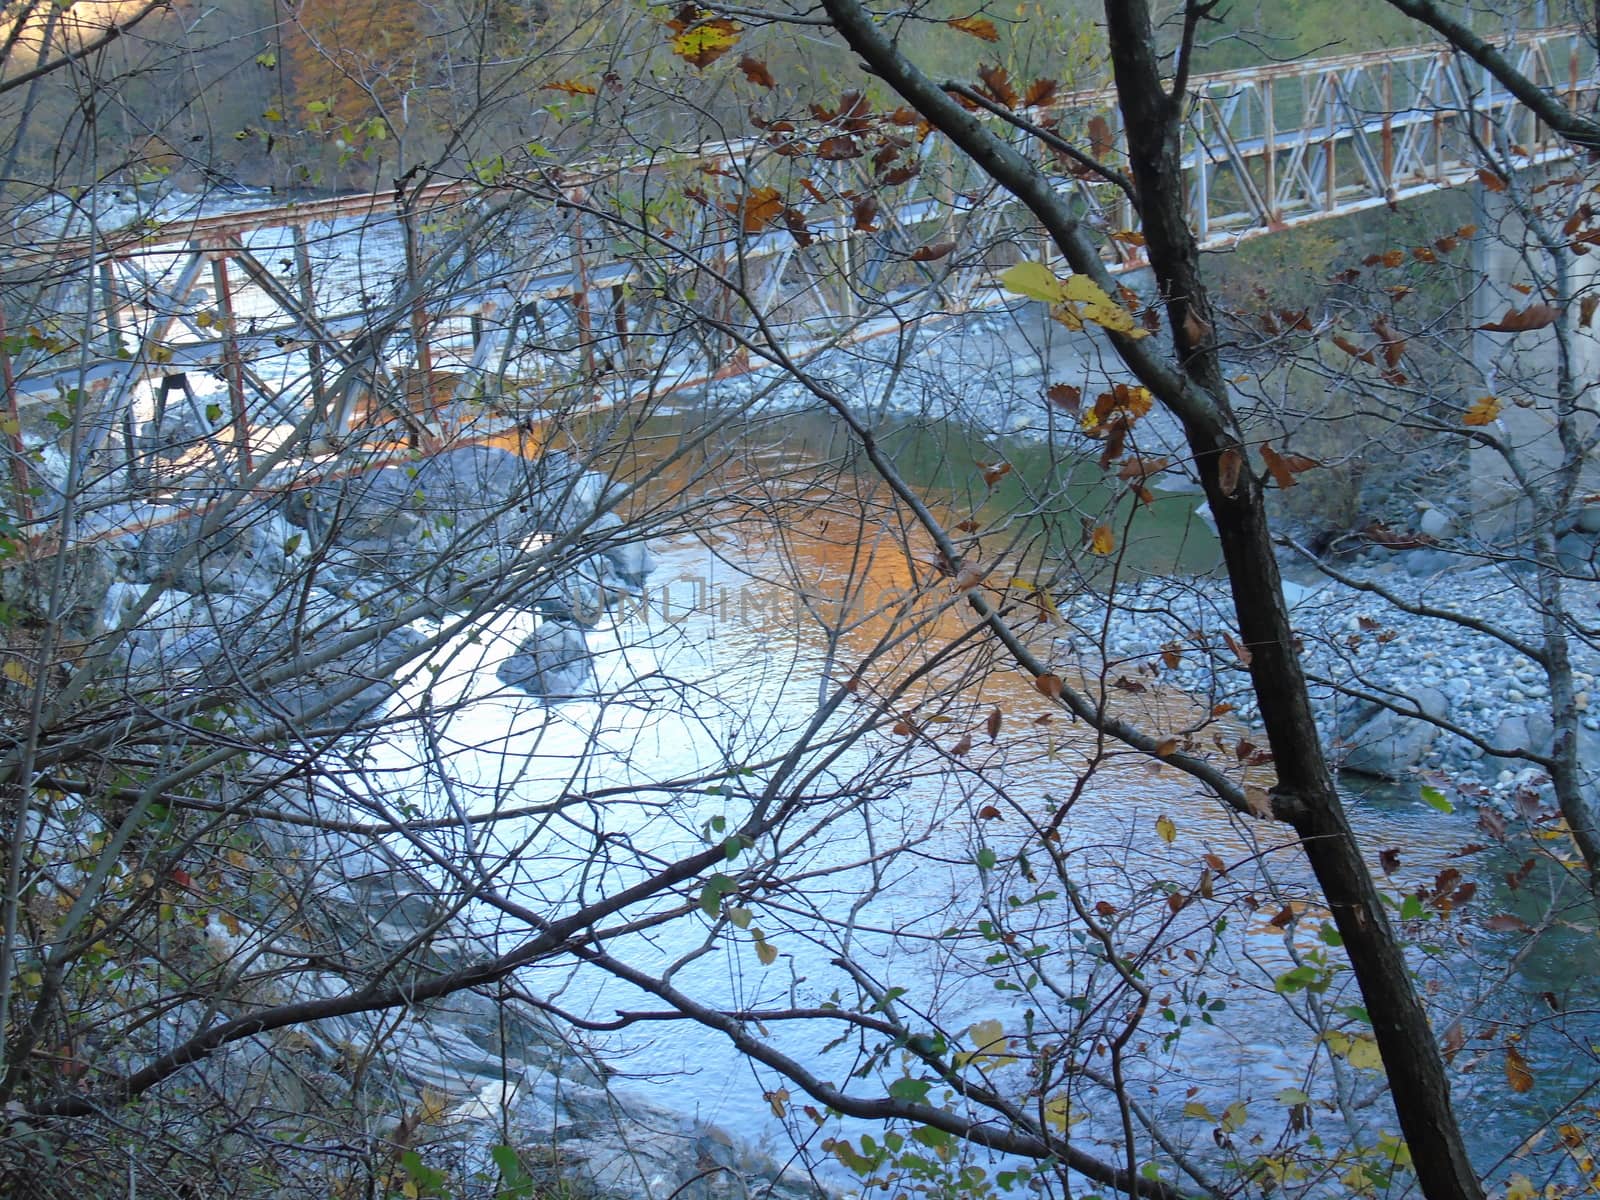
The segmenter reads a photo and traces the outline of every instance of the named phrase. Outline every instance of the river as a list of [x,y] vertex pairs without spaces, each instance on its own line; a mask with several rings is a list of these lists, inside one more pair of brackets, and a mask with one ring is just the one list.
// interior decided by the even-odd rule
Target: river
[[[968,1063],[1004,1094],[1025,1097],[1029,1056],[1070,1045],[1092,1066],[1138,1006],[1099,942],[1115,947],[1151,997],[1127,1049],[1128,1093],[1161,1119],[1180,1149],[1215,1161],[1219,1138],[1242,1153],[1310,1153],[1304,1121],[1336,1143],[1338,1118],[1315,1103],[1343,1091],[1367,1131],[1395,1128],[1368,1062],[1354,988],[1326,937],[1304,863],[1279,826],[1239,819],[1175,771],[1118,749],[1072,721],[973,628],[932,547],[822,417],[786,416],[779,425],[722,434],[681,459],[672,450],[707,436],[706,420],[678,415],[641,426],[639,469],[658,473],[633,504],[639,520],[696,488],[730,487],[735,499],[698,514],[675,513],[647,588],[590,635],[599,670],[596,698],[540,707],[501,686],[494,667],[536,621],[529,611],[500,612],[454,643],[400,693],[436,714],[425,734],[398,729],[372,751],[373,775],[420,812],[548,804],[548,811],[457,832],[435,850],[533,910],[550,913],[640,879],[648,869],[734,829],[769,785],[808,797],[772,836],[730,858],[729,874],[743,873],[748,928],[705,920],[690,888],[634,906],[625,918],[677,917],[615,937],[610,953],[709,1006],[750,1013],[861,1004],[866,989],[909,1027],[973,1050],[976,1028],[1002,1031],[1012,1051]],[[963,427],[925,420],[886,441],[897,465],[945,518],[981,525],[980,559],[996,579],[1108,588],[1126,573],[1177,573],[1214,589],[1215,544],[1188,495],[1112,505],[1095,469],[1068,472],[1036,443],[980,443]],[[694,1024],[649,1019],[591,1039],[637,1091],[785,1155],[798,1143],[817,1161],[822,1137],[859,1137],[870,1125],[808,1118],[800,1092]],[[1204,713],[1133,662],[1102,671],[1095,628],[1063,627],[1026,587],[1011,586],[1019,628],[1059,673],[1159,728],[1235,746],[1249,731]],[[1401,864],[1387,884],[1397,895],[1478,860],[1453,857],[1474,835],[1470,816],[1440,814],[1403,789],[1353,799],[1353,820],[1378,872],[1380,850],[1399,847]],[[821,1017],[790,1021],[752,1021],[769,1043],[833,1081],[870,1096],[919,1069],[905,1051]],[[1434,952],[1417,956],[1444,1027],[1486,986],[1472,955],[1504,963],[1506,948],[1461,913],[1411,925]],[[1506,1106],[1531,1123],[1552,1101],[1508,1094],[1494,1039],[1464,1052],[1461,1099],[1484,1166],[1507,1151]],[[571,959],[522,972],[526,989],[577,1017],[601,1023],[663,1003]],[[1102,1088],[1081,1078],[1070,1088],[1073,1138],[1105,1156],[1121,1132]],[[1051,575],[1095,523],[1113,526],[1130,553]],[[483,937],[514,942],[522,927],[489,904],[469,910]],[[1518,964],[1521,979],[1559,970],[1577,935]],[[1582,1065],[1567,1059],[1564,1092],[1582,1084]],[[1059,825],[1054,864],[1038,830]],[[826,706],[846,681],[854,691],[835,712]]]

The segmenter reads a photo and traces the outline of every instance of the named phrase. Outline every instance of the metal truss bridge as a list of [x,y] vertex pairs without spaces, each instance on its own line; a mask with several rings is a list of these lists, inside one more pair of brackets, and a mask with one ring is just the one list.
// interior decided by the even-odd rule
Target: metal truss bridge
[[[13,449],[20,456],[19,411],[69,398],[88,407],[91,443],[134,464],[151,459],[170,424],[191,429],[199,454],[242,474],[287,438],[301,438],[309,455],[379,436],[418,443],[491,412],[515,420],[556,405],[674,387],[760,362],[763,346],[812,347],[996,303],[995,274],[1019,257],[1050,257],[1042,235],[939,137],[925,137],[904,114],[869,113],[848,102],[804,125],[772,124],[757,139],[636,163],[590,163],[487,182],[433,182],[391,192],[261,206],[259,197],[214,196],[194,215],[148,207],[129,215],[34,205],[0,236],[0,273],[8,292],[0,357]],[[1205,245],[1215,247],[1472,181],[1488,147],[1532,167],[1572,155],[1475,64],[1436,47],[1305,61],[1194,78],[1184,152],[1191,222]],[[1144,265],[1130,206],[1114,186],[1015,131],[1101,238],[1108,266],[1126,272]],[[1593,106],[1598,93],[1594,50],[1573,26],[1526,32],[1504,48],[1519,70],[1571,106]],[[1075,93],[1029,114],[1115,167],[1124,161],[1109,93]]]

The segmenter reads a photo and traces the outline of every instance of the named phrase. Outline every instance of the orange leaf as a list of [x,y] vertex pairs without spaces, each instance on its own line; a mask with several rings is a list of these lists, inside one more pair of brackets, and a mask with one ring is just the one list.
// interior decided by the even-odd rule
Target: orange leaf
[[952,747],[950,752],[952,756],[958,757],[962,757],[972,749],[973,745],[973,739],[970,732],[963,735],[956,744]]
[[999,809],[993,805],[985,805],[979,809],[977,816],[981,819],[987,820],[1003,819],[1003,815]]
[[1250,651],[1236,639],[1231,633],[1225,632],[1224,636],[1228,645],[1235,655],[1242,666],[1246,667],[1250,665],[1252,656]]
[[1094,529],[1090,543],[1090,549],[1094,554],[1104,556],[1109,555],[1115,550],[1116,540],[1113,532],[1107,525],[1099,525]]
[[597,90],[594,86],[574,80],[566,80],[551,83],[544,85],[543,90],[552,90],[574,95],[597,95]]
[[1534,1077],[1527,1062],[1514,1045],[1507,1044],[1505,1048],[1505,1074],[1509,1085],[1513,1092],[1521,1094],[1530,1091],[1534,1085]]
[[1296,485],[1295,475],[1322,465],[1317,460],[1289,452],[1280,453],[1272,448],[1270,442],[1263,442],[1260,448],[1261,455],[1274,480],[1280,488],[1287,488]]
[[776,88],[775,80],[764,62],[747,55],[741,58],[738,64],[749,82],[768,88]]
[[913,251],[909,257],[911,261],[920,262],[936,261],[945,258],[957,248],[957,242],[942,242],[925,245]]
[[1463,424],[1469,426],[1487,426],[1496,420],[1501,409],[1500,401],[1495,396],[1484,396],[1475,401],[1468,409],[1462,419]]
[[1497,193],[1505,191],[1508,185],[1504,179],[1497,173],[1485,167],[1478,170],[1475,177],[1488,192]]
[[1003,719],[1001,711],[997,708],[989,713],[986,719],[985,726],[986,732],[991,741],[996,740],[1001,728]]
[[946,23],[951,27],[987,42],[995,43],[1000,40],[998,31],[994,23],[986,18],[973,16],[950,19]]
[[1180,741],[1175,737],[1169,737],[1162,740],[1155,746],[1154,753],[1159,757],[1169,757],[1177,751]]
[[1037,690],[1048,698],[1055,700],[1061,697],[1063,689],[1063,681],[1056,674],[1046,673],[1035,677],[1034,684]]
[[984,482],[991,489],[1004,477],[1012,471],[1012,465],[1008,462],[1001,462],[990,465],[978,464],[982,469]]
[[722,207],[729,212],[741,216],[743,228],[746,233],[757,233],[776,220],[784,213],[785,206],[777,188],[763,187],[749,193],[739,201],[723,202]]
[[1484,331],[1495,332],[1517,333],[1540,329],[1553,324],[1560,316],[1559,310],[1547,304],[1535,303],[1520,311],[1510,308],[1500,320],[1483,324],[1476,328]]

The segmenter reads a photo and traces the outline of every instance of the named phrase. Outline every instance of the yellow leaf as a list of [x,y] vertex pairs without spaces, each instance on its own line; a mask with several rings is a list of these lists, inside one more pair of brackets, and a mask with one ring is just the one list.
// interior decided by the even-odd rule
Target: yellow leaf
[[426,1087],[421,1092],[418,1115],[421,1124],[430,1124],[437,1122],[447,1112],[449,1105],[449,1097]]
[[18,419],[8,416],[4,417],[0,417],[0,434],[13,437],[20,433],[20,425]]
[[1064,282],[1065,300],[1079,307],[1076,316],[1132,339],[1147,337],[1149,332],[1137,322],[1132,313],[1105,293],[1094,281],[1083,275],[1072,275]]
[[752,929],[752,933],[758,958],[763,966],[770,966],[775,962],[778,955],[776,948],[766,938],[760,929]]
[[1189,1101],[1183,1106],[1182,1113],[1185,1117],[1195,1118],[1214,1123],[1218,1120],[1205,1104],[1195,1101]]
[[775,1117],[781,1119],[785,1116],[787,1102],[790,1098],[790,1092],[785,1088],[780,1088],[774,1091],[764,1093],[764,1097],[768,1102]]
[[1043,1119],[1048,1126],[1062,1132],[1086,1119],[1088,1113],[1074,1110],[1066,1096],[1056,1096],[1047,1101],[1043,1107]]
[[1484,426],[1493,422],[1497,417],[1501,409],[1500,401],[1494,396],[1485,396],[1474,402],[1463,416],[1463,424],[1470,426]]
[[1177,830],[1174,822],[1168,816],[1164,815],[1156,821],[1156,829],[1163,842],[1170,845],[1175,841]]
[[1351,1065],[1356,1067],[1377,1070],[1382,1068],[1382,1060],[1376,1041],[1370,1035],[1362,1034],[1353,1039],[1346,1056]]
[[1050,303],[1061,303],[1067,299],[1065,284],[1056,275],[1041,263],[1023,262],[1014,265],[1001,275],[999,281],[1007,291]]
[[24,687],[33,687],[35,678],[15,659],[8,659],[0,670],[6,680],[20,685]]
[[741,26],[726,18],[710,18],[699,22],[675,34],[670,43],[671,51],[697,68],[702,69],[730,50],[738,42]]
[[946,23],[956,29],[988,42],[994,43],[1000,40],[997,28],[993,22],[985,18],[974,16],[949,19]]
[[1090,548],[1093,553],[1103,556],[1110,555],[1115,549],[1116,541],[1114,533],[1108,526],[1100,525],[1093,531]]
[[1528,1176],[1518,1173],[1509,1178],[1504,1200],[1535,1200],[1539,1195],[1539,1191]]
[[597,90],[595,86],[576,80],[561,80],[544,85],[544,90],[552,90],[573,95],[597,95]]
[[1234,1132],[1243,1127],[1248,1116],[1247,1106],[1241,1101],[1235,1101],[1227,1107],[1219,1123],[1221,1129],[1226,1133]]
[[954,1056],[959,1066],[970,1063],[986,1063],[996,1068],[1015,1063],[1017,1059],[1007,1053],[1008,1041],[1003,1032],[1003,1026],[999,1020],[991,1019],[972,1023],[968,1031],[975,1049],[970,1052],[959,1052]]

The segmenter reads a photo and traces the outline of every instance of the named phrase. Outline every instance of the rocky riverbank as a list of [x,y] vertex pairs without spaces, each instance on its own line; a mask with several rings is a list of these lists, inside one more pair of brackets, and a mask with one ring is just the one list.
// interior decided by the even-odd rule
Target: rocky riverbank
[[[1329,757],[1345,772],[1390,780],[1457,780],[1487,787],[1502,803],[1519,788],[1540,783],[1543,771],[1517,754],[1550,748],[1549,688],[1542,668],[1511,643],[1535,644],[1540,635],[1532,569],[1525,564],[1498,564],[1432,549],[1395,551],[1374,547],[1332,567],[1345,581],[1328,578],[1303,561],[1286,564],[1286,585],[1318,721]],[[1116,670],[1137,678],[1154,677],[1212,709],[1226,705],[1234,718],[1252,726],[1259,723],[1224,580],[1149,579],[1118,593],[1110,618],[1106,642]],[[1581,749],[1591,769],[1600,768],[1600,706],[1591,704],[1600,655],[1573,638],[1573,668],[1582,722]],[[1600,583],[1575,577],[1566,581],[1567,604],[1574,615],[1594,612]],[[1102,601],[1085,599],[1069,607],[1069,616],[1089,630],[1103,617]]]

